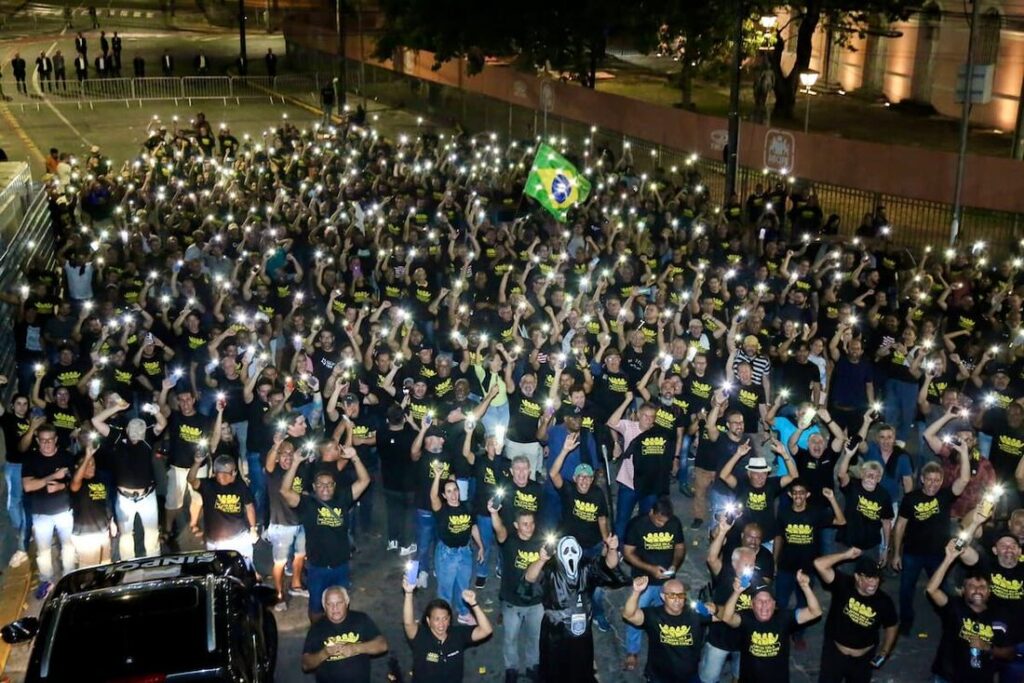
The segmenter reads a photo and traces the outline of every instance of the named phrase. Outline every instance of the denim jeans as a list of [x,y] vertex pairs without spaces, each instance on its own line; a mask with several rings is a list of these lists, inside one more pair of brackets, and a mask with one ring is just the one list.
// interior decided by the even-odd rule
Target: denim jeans
[[[625,647],[627,655],[639,655],[641,648],[643,631],[636,627],[627,624],[626,628]],[[663,600],[661,592],[661,586],[653,585],[649,585],[639,597],[639,603],[638,607],[642,609],[646,607],[659,606],[663,605]]]
[[614,528],[614,532],[621,542],[624,538],[628,524],[632,516],[633,509],[637,503],[638,497],[634,489],[621,484],[619,484],[618,489],[615,513]]
[[731,492],[727,494],[713,488],[709,490],[710,515],[707,521],[707,528],[710,530],[717,527],[717,519],[718,515],[724,512],[727,505],[735,501],[735,495]]
[[434,555],[431,551],[433,545],[437,539],[436,522],[430,510],[416,509],[416,518],[417,558],[419,562],[419,571],[424,572],[430,572]]
[[332,586],[338,585],[347,589],[351,588],[350,565],[346,563],[333,567],[320,567],[307,563],[305,567],[307,572],[307,584],[309,595],[309,601],[308,610],[310,615],[323,614],[322,596],[325,590]]
[[269,509],[266,474],[263,465],[262,453],[258,452],[248,452],[246,456],[249,478],[249,486],[254,498],[257,524],[266,524]]
[[[539,650],[540,630],[545,608],[540,604],[529,606],[518,606],[502,602],[502,622],[504,627],[503,646],[504,665],[506,670],[512,669],[517,670],[528,669],[539,666]],[[523,656],[519,656],[519,643],[523,644]]]
[[486,578],[489,574],[489,569],[491,558],[494,553],[496,542],[492,521],[490,515],[478,515],[476,521],[484,551],[484,558],[483,562],[475,561],[475,576]]
[[484,426],[486,435],[491,436],[495,434],[496,428],[500,426],[506,432],[510,419],[509,406],[508,402],[498,406],[490,405],[480,421]]
[[[605,619],[604,589],[599,587],[594,590],[592,598],[592,615],[594,620]],[[602,561],[602,554],[604,547],[604,543],[600,542],[591,547],[583,549],[583,554],[584,558],[598,562]]]
[[24,551],[27,547],[26,538],[26,517],[24,504],[25,500],[22,482],[22,464],[6,463],[4,472],[7,489],[7,497],[6,508],[16,539],[16,550]]
[[248,420],[244,420],[239,422],[230,423],[230,426],[234,434],[236,442],[238,443],[239,453],[244,453],[248,455],[247,446],[248,424],[249,426]]
[[884,414],[886,422],[895,427],[897,440],[906,441],[909,435],[910,429],[917,416],[917,401],[918,387],[916,382],[906,382],[894,379],[888,379],[885,384]]
[[[795,572],[784,570],[779,570],[776,575],[775,580],[775,592],[778,609],[782,611],[789,609],[790,599],[796,593],[796,608],[807,608],[807,602],[803,592],[797,585]],[[794,634],[797,634],[804,629],[801,627],[794,627]],[[808,574],[808,575],[813,582],[813,574]]]
[[77,553],[72,543],[73,516],[71,509],[60,513],[49,515],[37,514],[32,516],[33,533],[36,545],[36,558],[40,581],[53,581],[54,577],[52,561],[52,547],[54,535],[58,536],[61,547],[61,558],[62,570],[65,575],[76,568]]
[[386,505],[387,519],[387,541],[397,541],[401,547],[407,547],[410,542],[411,534],[410,530],[412,519],[412,494],[408,492],[383,489],[383,493]]
[[705,643],[700,662],[699,677],[702,683],[718,683],[722,672],[730,658],[730,674],[734,680],[739,678],[740,658],[740,653],[736,651],[723,650],[714,646],[709,643]]
[[435,553],[435,568],[437,580],[437,590],[438,596],[448,602],[459,616],[467,615],[471,612],[462,599],[461,595],[469,586],[473,568],[473,553],[470,545],[454,548],[446,546],[443,542],[438,541]]
[[157,496],[155,490],[139,500],[135,500],[118,492],[116,496],[115,513],[119,531],[118,537],[119,551],[119,558],[122,561],[136,558],[136,547],[134,531],[136,514],[139,516],[143,529],[143,537],[146,556],[155,556],[159,554],[159,516]]
[[899,615],[901,624],[909,625],[913,624],[915,613],[913,605],[914,601],[916,584],[922,570],[924,570],[929,580],[944,558],[940,555],[915,555],[904,552],[902,558],[902,570],[900,574],[899,599]]

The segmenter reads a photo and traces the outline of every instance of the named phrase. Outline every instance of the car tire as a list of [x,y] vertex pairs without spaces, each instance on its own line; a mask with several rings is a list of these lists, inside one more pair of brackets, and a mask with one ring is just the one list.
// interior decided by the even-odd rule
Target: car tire
[[267,656],[267,675],[265,679],[266,683],[273,683],[274,679],[277,660],[278,646],[278,630],[275,617],[270,610],[264,608],[263,615],[262,626],[264,642]]

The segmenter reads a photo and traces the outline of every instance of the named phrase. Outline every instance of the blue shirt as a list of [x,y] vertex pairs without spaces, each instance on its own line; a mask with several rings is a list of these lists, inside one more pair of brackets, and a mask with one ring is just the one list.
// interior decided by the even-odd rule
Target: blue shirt
[[[576,466],[580,464],[590,464],[597,471],[603,463],[599,456],[593,433],[588,430],[581,430],[579,446],[567,455],[559,472],[568,486],[571,484]],[[548,470],[562,450],[568,431],[564,424],[559,424],[548,429],[548,460],[545,465]],[[545,481],[544,485],[549,494],[558,495],[549,476]]]
[[868,445],[868,451],[863,457],[863,462],[877,462],[885,468],[882,479],[881,484],[894,502],[898,503],[902,500],[904,493],[901,479],[905,476],[913,476],[909,455],[896,447],[890,458],[898,458],[891,476],[882,457],[879,447],[875,442]]

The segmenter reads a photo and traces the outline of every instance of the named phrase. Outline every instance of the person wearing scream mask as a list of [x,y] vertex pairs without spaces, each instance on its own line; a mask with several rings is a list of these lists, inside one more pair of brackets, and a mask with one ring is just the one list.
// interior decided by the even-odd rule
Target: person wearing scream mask
[[797,582],[807,603],[807,607],[794,610],[778,610],[771,588],[764,584],[751,590],[750,609],[737,614],[737,603],[747,590],[739,577],[735,578],[732,593],[718,615],[722,622],[738,631],[742,645],[740,660],[740,680],[744,683],[790,683],[789,650],[790,634],[798,626],[819,618],[823,612],[810,584],[810,577],[800,571],[797,575]]

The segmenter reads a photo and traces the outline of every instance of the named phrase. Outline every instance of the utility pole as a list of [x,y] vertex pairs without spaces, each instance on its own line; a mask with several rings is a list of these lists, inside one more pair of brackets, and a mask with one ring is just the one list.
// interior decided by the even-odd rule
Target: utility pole
[[738,170],[738,150],[739,144],[741,69],[743,53],[743,46],[744,4],[743,0],[737,0],[736,7],[736,18],[734,39],[735,43],[732,64],[728,119],[728,135],[726,163],[724,204],[736,190]]
[[962,107],[959,150],[957,163],[950,237],[950,246],[956,244],[962,221],[962,188],[965,170],[969,128],[969,122],[972,106],[972,96],[974,58],[973,54],[980,1],[974,0],[969,22],[969,32],[964,93],[964,99]]
[[342,6],[342,0],[335,0],[336,10],[336,22],[338,53],[338,58],[340,65],[340,81],[338,87],[339,91],[336,97],[336,104],[339,115],[343,115],[346,104],[346,94],[348,89],[345,47],[343,15]]
[[240,51],[240,56],[247,64],[246,31],[246,26],[245,7],[244,0],[238,0],[238,13],[239,29]]

